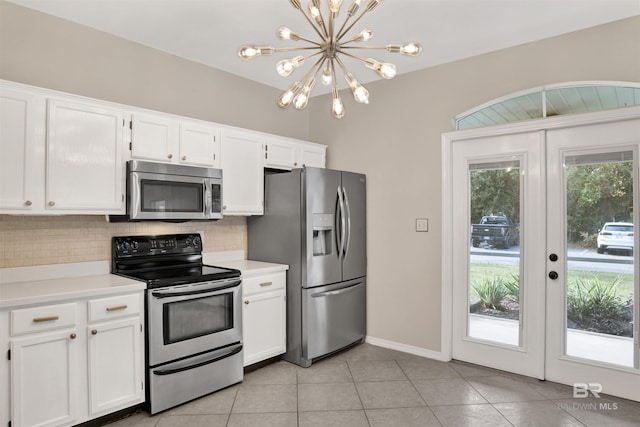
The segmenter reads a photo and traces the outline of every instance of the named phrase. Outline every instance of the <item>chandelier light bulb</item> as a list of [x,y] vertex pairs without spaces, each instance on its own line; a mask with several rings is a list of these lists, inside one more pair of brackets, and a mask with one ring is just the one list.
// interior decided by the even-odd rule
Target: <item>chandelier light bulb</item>
[[358,82],[354,76],[350,73],[346,73],[345,78],[350,87],[352,91],[353,96],[356,102],[365,104],[369,104],[369,93],[367,89]]
[[260,47],[254,46],[244,46],[240,48],[238,53],[241,58],[246,59],[252,59],[258,56],[265,55],[271,55],[274,51],[273,47],[267,46]]
[[321,83],[326,86],[330,85],[332,82],[332,71],[331,62],[327,61],[321,77]]
[[405,55],[410,56],[418,56],[422,51],[422,47],[420,44],[413,42],[409,42],[411,43],[407,43],[402,46],[400,52]]
[[296,93],[297,93],[301,86],[300,82],[296,81],[290,88],[281,95],[278,101],[278,105],[282,108],[287,108],[291,103]]
[[337,14],[339,11],[342,5],[342,0],[329,0],[329,8],[332,13]]
[[285,77],[289,76],[296,68],[304,63],[304,59],[302,56],[298,56],[291,59],[285,59],[278,62],[276,68],[277,72],[280,76]]
[[353,40],[356,42],[368,41],[369,40],[373,37],[373,31],[369,29],[364,29],[363,31],[359,33],[357,37]]
[[294,39],[292,40],[296,40],[298,39],[294,36],[297,36],[292,30],[286,27],[279,27],[276,32],[277,37],[282,40],[289,40]]
[[382,77],[386,79],[391,79],[396,76],[397,71],[395,65],[390,63],[382,63],[370,58],[366,60],[365,65],[369,68],[375,71]]
[[299,110],[303,109],[308,105],[309,95],[315,83],[315,78],[311,77],[305,84],[300,92],[294,97],[293,102],[295,108]]
[[337,98],[333,98],[332,107],[332,114],[335,118],[339,119],[343,118],[345,113],[344,106],[341,99],[338,96]]

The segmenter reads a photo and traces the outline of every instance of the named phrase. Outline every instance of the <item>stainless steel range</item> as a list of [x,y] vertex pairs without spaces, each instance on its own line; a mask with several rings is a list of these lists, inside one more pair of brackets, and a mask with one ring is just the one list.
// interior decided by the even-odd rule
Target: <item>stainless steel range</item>
[[112,273],[147,282],[146,301],[146,409],[153,414],[239,382],[243,379],[241,288],[240,271],[202,264],[202,242],[199,234],[179,234],[171,235],[112,237]]

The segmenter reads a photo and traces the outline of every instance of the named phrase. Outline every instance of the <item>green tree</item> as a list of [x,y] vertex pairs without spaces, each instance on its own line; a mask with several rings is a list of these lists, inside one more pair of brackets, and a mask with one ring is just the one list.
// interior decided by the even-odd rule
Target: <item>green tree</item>
[[632,162],[614,162],[608,163],[568,166],[567,171],[567,227],[569,242],[580,242],[582,232],[590,234],[597,233],[605,222],[612,221],[618,221],[631,222],[633,215],[633,175]]
[[506,169],[478,170],[472,170],[470,174],[471,198],[471,223],[478,223],[483,215],[502,214],[509,216],[514,223],[519,223],[520,209],[520,170],[516,168],[510,168]]

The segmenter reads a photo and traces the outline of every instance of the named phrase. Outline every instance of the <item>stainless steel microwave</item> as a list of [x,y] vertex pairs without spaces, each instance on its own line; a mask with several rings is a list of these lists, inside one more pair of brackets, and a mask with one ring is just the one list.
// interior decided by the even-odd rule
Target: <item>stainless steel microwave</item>
[[156,220],[173,221],[202,220],[216,220],[222,218],[222,173],[221,169],[147,162],[135,160],[127,161],[127,219],[131,221]]

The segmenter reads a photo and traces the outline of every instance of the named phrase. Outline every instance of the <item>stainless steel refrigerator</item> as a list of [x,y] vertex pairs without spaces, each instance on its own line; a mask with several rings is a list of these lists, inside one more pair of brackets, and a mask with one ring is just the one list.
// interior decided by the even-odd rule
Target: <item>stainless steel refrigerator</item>
[[304,367],[310,366],[313,360],[363,340],[366,332],[366,176],[361,174],[309,167],[265,176],[265,215],[249,217],[248,222],[248,258],[254,260],[288,264],[287,279],[287,349],[284,359]]

